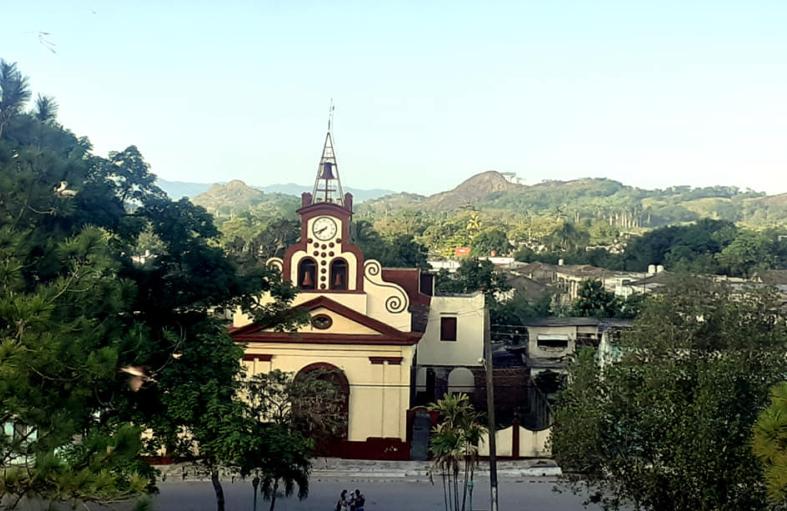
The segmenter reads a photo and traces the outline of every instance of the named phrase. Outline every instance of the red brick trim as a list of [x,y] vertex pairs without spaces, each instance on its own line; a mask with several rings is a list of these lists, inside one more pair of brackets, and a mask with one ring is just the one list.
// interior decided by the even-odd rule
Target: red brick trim
[[243,334],[231,335],[235,341],[241,343],[264,343],[268,342],[302,344],[364,345],[399,346],[405,346],[417,344],[420,339],[421,335],[409,334],[398,338],[394,338],[378,335],[329,334],[319,333],[259,332]]
[[389,438],[369,437],[364,441],[345,441],[338,445],[335,454],[344,459],[390,460],[410,460],[410,445],[398,438]]
[[372,364],[381,365],[386,362],[390,365],[400,365],[404,357],[386,357],[370,356],[369,359]]
[[[364,285],[364,255],[358,246],[351,242],[350,225],[352,217],[352,212],[340,205],[328,203],[314,203],[296,210],[301,220],[301,239],[295,244],[288,247],[282,259],[282,277],[284,281],[290,281],[292,255],[299,250],[307,251],[309,234],[307,228],[308,220],[319,215],[328,215],[342,218],[342,228],[340,248],[342,252],[349,252],[354,254],[357,260],[356,277],[356,291],[363,291]],[[333,292],[327,289],[323,292]]]
[[256,360],[268,362],[272,360],[273,356],[272,354],[243,354],[243,361],[252,361]]

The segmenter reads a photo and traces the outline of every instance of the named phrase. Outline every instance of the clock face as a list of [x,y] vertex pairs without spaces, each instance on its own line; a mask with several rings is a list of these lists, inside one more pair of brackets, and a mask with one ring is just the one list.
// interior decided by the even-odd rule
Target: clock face
[[332,238],[336,235],[338,228],[336,221],[329,217],[319,217],[313,222],[312,231],[314,237],[322,241],[328,240]]

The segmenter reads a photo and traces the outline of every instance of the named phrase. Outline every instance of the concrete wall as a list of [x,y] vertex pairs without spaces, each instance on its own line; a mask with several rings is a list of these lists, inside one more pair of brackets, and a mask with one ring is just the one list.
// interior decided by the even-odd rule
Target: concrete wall
[[[528,351],[529,358],[557,358],[574,352],[576,344],[577,327],[573,326],[566,326],[562,327],[556,326],[527,326],[529,338]],[[559,336],[567,336],[568,342],[566,349],[543,349],[538,347],[538,336],[552,336],[554,335]]]
[[[549,439],[552,428],[540,431],[532,431],[520,426],[516,423],[508,428],[496,431],[495,437],[496,443],[496,452],[497,456],[509,458],[518,458],[522,457],[531,458],[551,457],[551,450],[549,447]],[[484,435],[479,445],[479,455],[483,457],[489,457],[489,452],[488,435]]]
[[[418,344],[417,360],[419,366],[429,366],[434,365],[474,367],[482,365],[480,361],[483,357],[484,316],[485,301],[483,293],[477,293],[473,295],[461,296],[433,296],[431,301],[427,328]],[[457,341],[440,341],[440,325],[442,317],[457,317]]]

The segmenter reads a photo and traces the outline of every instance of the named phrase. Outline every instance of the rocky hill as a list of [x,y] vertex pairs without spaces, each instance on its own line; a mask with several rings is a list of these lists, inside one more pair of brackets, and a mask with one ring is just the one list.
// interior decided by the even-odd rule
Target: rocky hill
[[[155,182],[167,195],[176,200],[185,197],[191,198],[206,192],[215,184],[224,185],[228,183],[202,183],[178,181],[171,181],[159,178]],[[252,188],[268,193],[282,194],[295,196],[299,196],[303,192],[312,191],[312,185],[302,185],[291,183],[286,184],[273,184],[264,186],[248,185]],[[360,203],[366,200],[374,199],[394,194],[394,191],[385,189],[365,189],[345,187],[343,191],[353,193],[355,203]]]
[[195,196],[191,200],[195,204],[203,207],[213,214],[225,210],[234,211],[242,211],[250,208],[263,200],[265,195],[262,191],[258,190],[247,185],[243,181],[237,180],[233,180],[225,184],[214,184],[205,192]]
[[412,194],[397,194],[368,201],[357,208],[360,214],[371,217],[384,213],[389,214],[397,211],[448,212],[469,207],[495,215],[515,215],[528,214],[561,216],[575,221],[603,220],[621,228],[653,227],[696,220],[700,218],[722,219],[756,227],[773,226],[787,226],[787,194],[771,196],[724,186],[697,188],[682,186],[658,190],[644,190],[605,178],[588,178],[566,181],[547,181],[529,186],[512,183],[497,171],[487,171],[472,177],[451,190],[426,197]]
[[[362,218],[372,219],[405,211],[449,215],[454,211],[470,207],[494,216],[543,215],[568,218],[577,222],[600,220],[621,228],[653,227],[692,221],[702,218],[722,219],[756,227],[787,227],[787,194],[768,196],[761,193],[720,186],[700,188],[672,187],[661,190],[646,190],[633,187],[609,179],[589,178],[566,181],[546,181],[532,185],[513,184],[497,171],[486,171],[469,178],[451,190],[427,196],[410,193],[397,193],[366,201],[356,206],[356,212]],[[191,199],[218,216],[232,216],[249,209],[268,215],[282,214],[289,217],[297,208],[300,200],[294,195],[265,192],[237,180],[215,186]]]
[[474,204],[485,201],[497,194],[519,191],[524,186],[509,182],[503,175],[496,171],[487,171],[475,175],[463,182],[453,189],[430,196],[424,201],[423,206],[440,210],[453,209],[459,206]]

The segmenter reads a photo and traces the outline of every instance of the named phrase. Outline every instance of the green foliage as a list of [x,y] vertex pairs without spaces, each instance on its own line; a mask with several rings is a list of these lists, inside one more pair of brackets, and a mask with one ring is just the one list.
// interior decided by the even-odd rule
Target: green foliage
[[472,293],[481,291],[491,300],[495,300],[495,294],[510,289],[503,275],[495,269],[494,265],[489,261],[476,258],[463,259],[455,274],[451,275],[444,271],[438,273],[437,286],[438,291],[445,293]]
[[536,300],[531,301],[524,294],[517,289],[510,298],[506,300],[496,300],[489,304],[490,310],[490,317],[492,325],[525,325],[529,320],[550,315],[550,307],[551,297],[547,294]]
[[426,248],[417,242],[410,236],[403,234],[394,236],[390,238],[385,238],[376,231],[371,223],[363,221],[353,223],[353,240],[359,247],[367,259],[376,259],[385,267],[411,267],[427,268]]
[[496,255],[501,256],[509,254],[512,248],[513,248],[508,239],[506,232],[499,228],[491,228],[483,230],[474,237],[471,244],[472,248],[472,254],[476,256],[485,256]]
[[750,231],[740,231],[736,237],[723,249],[717,255],[717,259],[720,265],[727,270],[728,275],[750,277],[754,272],[779,266],[779,248],[778,243],[774,236],[770,236],[766,233]]
[[429,471],[430,480],[434,485],[434,475],[439,473],[442,479],[446,509],[454,511],[465,511],[468,498],[468,490],[472,492],[475,469],[478,463],[478,445],[487,430],[480,422],[480,415],[475,412],[467,394],[446,394],[443,398],[430,405],[429,409],[440,414],[440,422],[433,428],[430,446],[434,460]]
[[605,290],[602,282],[598,280],[586,280],[581,283],[578,292],[578,296],[571,308],[571,315],[582,317],[610,318],[618,315],[620,307],[619,302],[614,293]]
[[10,63],[4,60],[0,59],[0,138],[5,128],[12,117],[19,114],[30,96],[30,92],[26,76],[22,76],[17,68],[15,63]]
[[681,270],[699,273],[718,273],[719,267],[714,257],[736,237],[736,227],[730,222],[710,220],[703,220],[694,224],[657,229],[631,241],[626,249],[625,258],[626,269],[644,272],[650,264],[662,264],[671,270]]
[[567,312],[570,316],[585,317],[593,317],[601,319],[609,318],[632,319],[637,316],[646,297],[640,294],[636,294],[624,299],[605,289],[602,282],[598,280],[589,279],[582,282],[578,291],[578,296]]
[[590,491],[591,499],[613,509],[631,505],[639,509],[666,510],[715,509],[719,510],[766,509],[765,494],[759,465],[751,450],[749,439],[758,414],[767,402],[769,387],[782,379],[787,363],[783,356],[787,331],[776,294],[766,290],[736,291],[708,280],[684,278],[665,287],[664,292],[649,299],[630,332],[623,334],[620,357],[601,370],[593,352],[581,352],[569,373],[570,386],[560,395],[552,438],[553,454],[568,475],[567,482]]
[[[25,496],[53,501],[114,501],[152,489],[153,476],[138,456],[165,447],[169,454],[196,457],[212,468],[235,461],[244,448],[243,423],[244,409],[237,398],[241,351],[212,311],[238,306],[273,325],[292,318],[286,312],[294,291],[275,283],[275,274],[259,265],[230,260],[218,244],[218,232],[209,213],[187,201],[170,202],[159,188],[140,152],[133,146],[103,158],[92,153],[90,143],[53,122],[55,102],[41,98],[32,114],[24,111],[29,94],[26,81],[12,64],[0,63],[0,293],[0,417],[5,428],[16,428],[17,433],[0,441],[3,475],[0,481],[10,502]],[[282,299],[262,308],[255,298],[265,290]],[[132,258],[143,246],[154,252],[145,264],[136,264]],[[151,429],[155,435],[143,445],[138,430]]]
[[297,485],[299,500],[308,496],[311,461],[318,440],[323,441],[334,437],[346,427],[343,396],[329,372],[311,372],[294,379],[291,374],[275,370],[268,373],[255,375],[246,381],[243,387],[247,406],[247,416],[250,421],[248,448],[240,454],[238,462],[242,476],[253,476],[255,481],[261,482],[259,488],[263,496],[271,502],[270,510],[274,509],[278,492],[282,487],[284,496],[292,495]]
[[769,498],[775,503],[787,504],[787,382],[780,382],[771,389],[771,396],[770,405],[760,413],[754,426],[752,447],[755,454],[763,465]]

